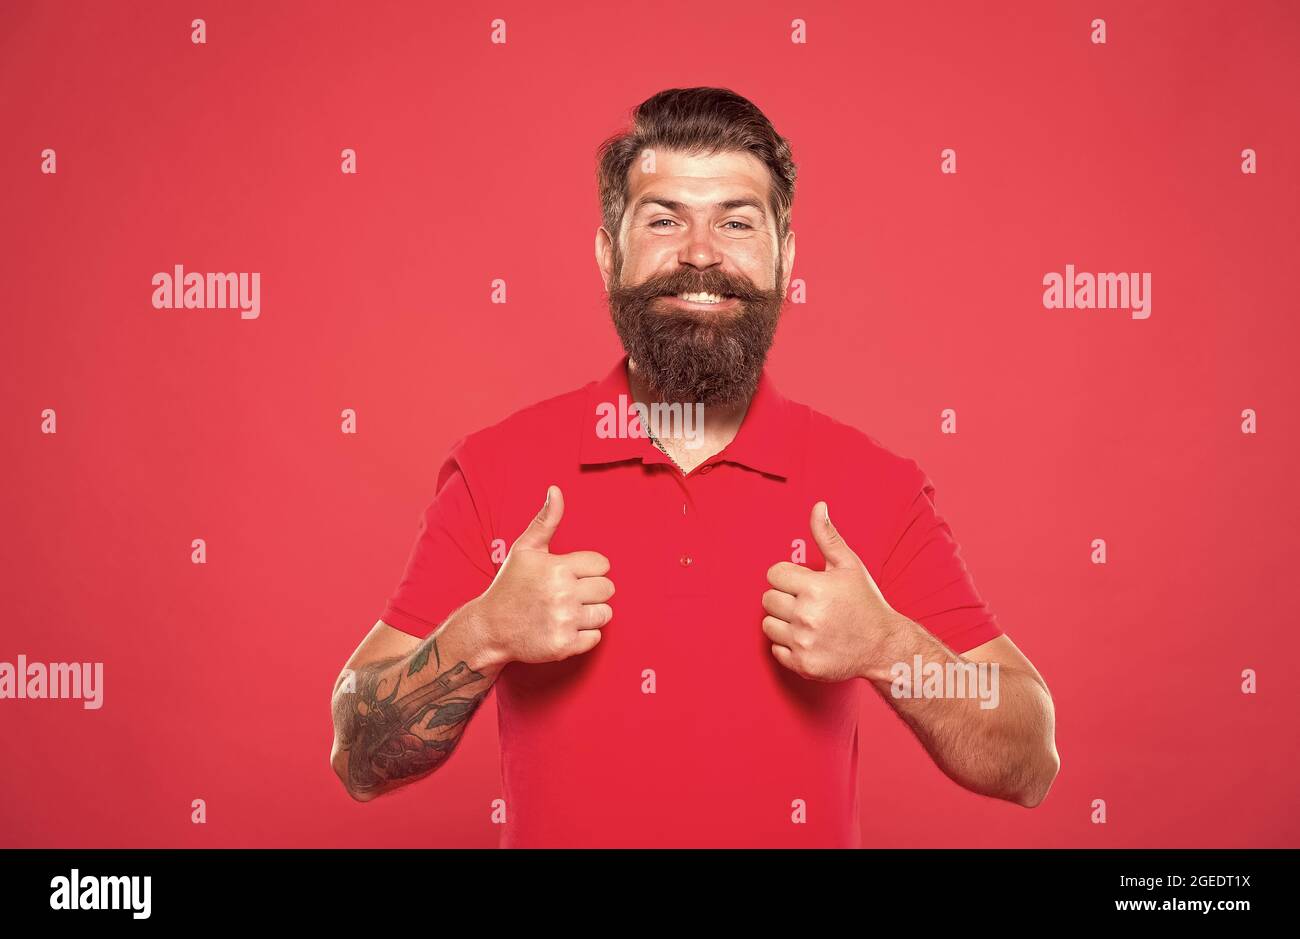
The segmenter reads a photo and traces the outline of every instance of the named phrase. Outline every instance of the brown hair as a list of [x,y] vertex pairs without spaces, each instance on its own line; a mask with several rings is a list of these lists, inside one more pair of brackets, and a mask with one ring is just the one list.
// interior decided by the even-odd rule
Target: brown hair
[[750,152],[768,168],[771,181],[772,210],[780,240],[789,232],[797,169],[788,142],[778,134],[769,120],[753,103],[728,89],[707,87],[664,89],[633,109],[631,128],[606,140],[599,148],[597,174],[604,226],[616,241],[626,206],[628,170],[645,149],[677,150],[698,155],[738,151]]

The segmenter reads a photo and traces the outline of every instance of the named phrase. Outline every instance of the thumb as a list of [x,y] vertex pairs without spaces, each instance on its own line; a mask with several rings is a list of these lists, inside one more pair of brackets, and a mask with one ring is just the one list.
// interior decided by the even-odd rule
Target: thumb
[[827,503],[818,501],[813,507],[810,526],[816,544],[825,559],[827,569],[843,568],[859,563],[857,556],[839,534],[829,518]]
[[558,486],[552,485],[548,487],[546,500],[538,513],[514,543],[515,546],[547,551],[551,540],[562,518],[564,507],[562,493]]

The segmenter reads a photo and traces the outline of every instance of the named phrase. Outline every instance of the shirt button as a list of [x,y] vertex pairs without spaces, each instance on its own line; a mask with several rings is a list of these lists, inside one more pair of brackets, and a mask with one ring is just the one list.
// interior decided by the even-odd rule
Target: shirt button
[[713,468],[713,463],[705,466],[700,469],[700,475],[707,474],[711,472]]
[[680,564],[684,567],[689,567],[693,563],[693,559],[690,556],[684,555],[680,559]]

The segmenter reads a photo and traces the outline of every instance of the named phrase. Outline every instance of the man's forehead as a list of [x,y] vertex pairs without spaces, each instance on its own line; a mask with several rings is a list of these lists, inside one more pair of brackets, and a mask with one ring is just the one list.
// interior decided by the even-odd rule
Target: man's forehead
[[[629,195],[634,198],[658,185],[667,194],[689,197],[690,193],[697,193],[702,198],[725,189],[729,191],[747,191],[761,198],[765,193],[767,182],[765,166],[755,157],[747,152],[729,152],[705,155],[684,153],[679,151],[655,151],[653,163],[644,159],[635,160],[629,170]],[[646,172],[647,166],[651,166],[654,172]]]

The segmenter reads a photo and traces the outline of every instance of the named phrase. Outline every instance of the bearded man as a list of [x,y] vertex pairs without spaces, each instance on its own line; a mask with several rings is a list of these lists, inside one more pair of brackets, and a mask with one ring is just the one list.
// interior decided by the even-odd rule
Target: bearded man
[[[950,529],[934,508],[934,486],[915,461],[892,453],[872,437],[779,394],[764,367],[788,288],[796,248],[791,216],[796,172],[789,145],[754,104],[724,88],[663,90],[634,109],[631,127],[600,147],[598,176],[603,218],[594,245],[615,328],[626,353],[600,380],[524,409],[456,442],[444,463],[401,580],[335,684],[332,765],[350,795],[363,802],[431,775],[447,760],[488,691],[496,688],[504,790],[501,844],[519,847],[860,847],[858,716],[868,686],[907,723],[943,773],[973,792],[1032,808],[1044,799],[1058,771],[1052,698],[1040,674],[1009,639],[977,592]],[[650,417],[701,413],[700,423]],[[607,420],[622,401],[632,419]]]

